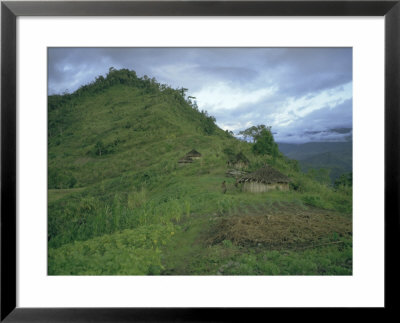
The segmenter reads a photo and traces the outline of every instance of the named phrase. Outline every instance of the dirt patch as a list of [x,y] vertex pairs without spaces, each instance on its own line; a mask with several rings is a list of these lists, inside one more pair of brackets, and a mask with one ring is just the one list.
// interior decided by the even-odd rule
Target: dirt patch
[[302,209],[292,205],[281,205],[273,208],[258,211],[251,214],[240,214],[222,218],[217,220],[206,240],[207,244],[216,244],[225,240],[229,240],[236,245],[264,245],[275,249],[285,247],[300,247],[317,245],[324,242],[337,240],[340,236],[350,236],[352,233],[352,222],[350,218],[341,215],[334,212],[312,208]]

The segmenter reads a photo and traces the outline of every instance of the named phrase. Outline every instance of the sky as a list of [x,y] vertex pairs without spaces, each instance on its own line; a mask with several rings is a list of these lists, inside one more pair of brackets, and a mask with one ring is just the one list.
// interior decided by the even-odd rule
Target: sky
[[318,141],[344,141],[352,136],[352,48],[331,48],[326,48],[48,48],[48,94],[71,93],[81,86],[93,81],[99,75],[106,75],[110,67],[134,70],[140,78],[145,75],[156,78],[159,83],[167,84],[175,88],[188,87],[187,95],[194,96],[200,110],[205,110],[216,119],[217,124],[221,129],[233,131],[235,135],[240,131],[259,124],[271,126],[276,142],[299,143]]

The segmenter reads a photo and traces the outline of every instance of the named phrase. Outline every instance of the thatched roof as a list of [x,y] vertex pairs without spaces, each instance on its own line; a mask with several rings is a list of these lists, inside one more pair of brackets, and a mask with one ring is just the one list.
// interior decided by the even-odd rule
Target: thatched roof
[[247,174],[246,173],[246,172],[234,169],[231,169],[225,172],[226,176],[231,177],[239,178],[240,177]]
[[202,156],[201,153],[200,153],[194,149],[192,150],[186,154],[186,157],[200,157]]
[[277,170],[268,165],[265,166],[252,173],[243,176],[239,181],[239,183],[249,182],[258,182],[266,184],[279,183],[289,183],[290,179],[281,173]]
[[182,158],[178,160],[178,163],[192,163],[193,161],[193,159],[191,157],[186,156],[182,157]]

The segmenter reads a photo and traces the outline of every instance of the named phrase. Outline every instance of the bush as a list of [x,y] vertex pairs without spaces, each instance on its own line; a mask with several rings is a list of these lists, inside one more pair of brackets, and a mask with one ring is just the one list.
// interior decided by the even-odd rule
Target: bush
[[316,207],[323,207],[323,203],[321,200],[320,196],[314,195],[304,195],[302,198],[302,202],[303,200],[304,204]]
[[57,168],[49,168],[48,175],[48,188],[51,189],[65,189],[72,188],[76,185],[77,181],[75,177],[73,176],[71,172],[65,171],[61,169]]
[[334,183],[334,187],[337,188],[352,187],[352,173],[350,172],[351,173],[346,173],[341,175],[338,179],[336,179]]
[[118,144],[122,141],[118,138],[113,141],[109,143],[105,144],[102,140],[97,141],[97,142],[94,147],[94,154],[98,156],[100,156],[113,153],[114,152],[115,152],[118,145]]

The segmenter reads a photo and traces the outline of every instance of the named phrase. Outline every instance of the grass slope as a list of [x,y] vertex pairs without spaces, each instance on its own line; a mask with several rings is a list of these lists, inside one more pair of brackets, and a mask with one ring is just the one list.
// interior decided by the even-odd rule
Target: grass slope
[[[238,274],[242,275],[265,274],[352,274],[352,247],[351,230],[352,194],[349,186],[335,189],[315,181],[299,171],[297,163],[280,155],[275,159],[267,155],[253,155],[250,144],[238,140],[215,125],[212,118],[205,112],[199,112],[194,104],[185,98],[182,92],[157,83],[154,79],[138,78],[133,71],[111,70],[106,78],[101,78],[71,94],[49,97],[49,115],[48,159],[49,175],[48,206],[48,271],[50,275],[167,275],[176,274],[203,275]],[[234,179],[226,177],[228,155],[223,152],[228,149],[236,153],[241,152],[250,160],[249,172],[268,162],[292,179],[291,192],[276,191],[259,194],[241,192]],[[176,161],[192,149],[199,151],[204,157],[182,167]],[[227,193],[223,194],[221,188],[222,181],[227,181]],[[258,230],[261,224],[266,228],[271,225],[271,230]],[[274,238],[273,231],[277,229],[281,233]]]

